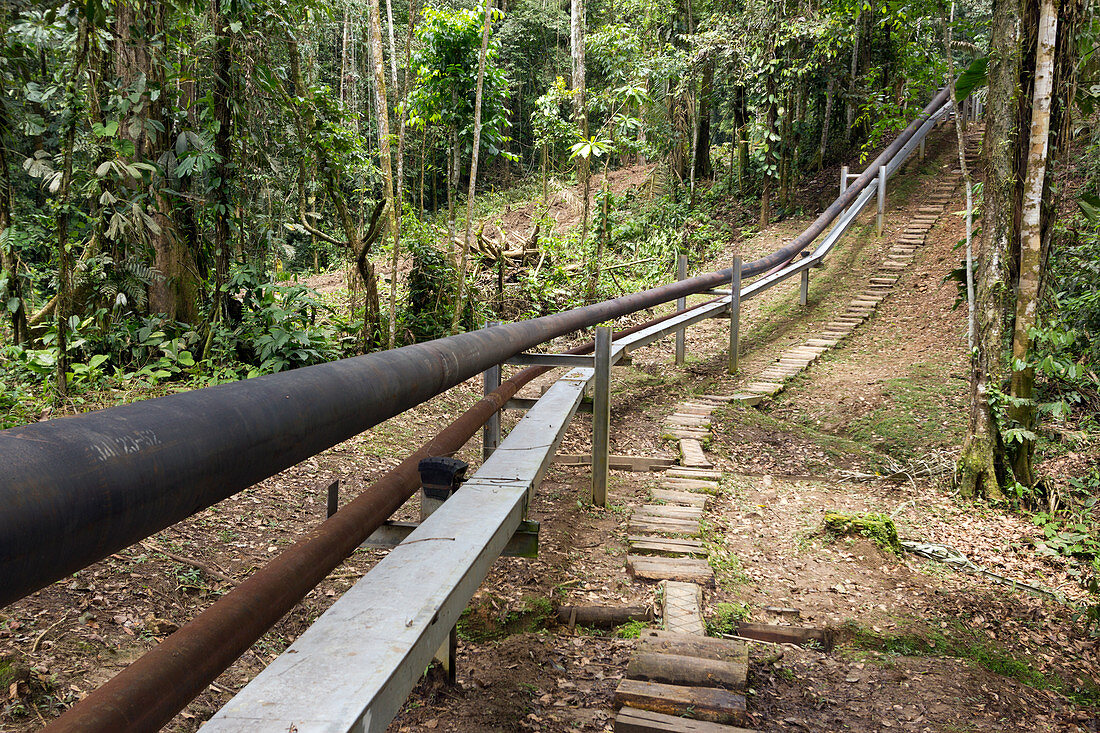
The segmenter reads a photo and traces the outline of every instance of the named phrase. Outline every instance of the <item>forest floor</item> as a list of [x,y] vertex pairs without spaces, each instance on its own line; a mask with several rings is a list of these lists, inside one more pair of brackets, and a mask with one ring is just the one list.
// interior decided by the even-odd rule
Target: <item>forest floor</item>
[[[954,308],[956,288],[942,279],[955,266],[962,223],[949,206],[911,266],[872,318],[760,408],[730,406],[716,414],[708,454],[727,478],[707,515],[710,539],[723,549],[704,602],[712,629],[721,630],[731,615],[774,623],[769,607],[797,608],[802,624],[833,628],[838,642],[831,650],[760,645],[751,651],[748,702],[753,728],[765,731],[1100,731],[1100,650],[1066,606],[908,555],[899,557],[863,540],[830,540],[821,527],[825,511],[875,511],[893,515],[903,537],[952,545],[994,572],[1061,592],[1072,604],[1085,600],[1066,559],[1036,555],[1032,543],[1042,532],[1024,514],[955,497],[946,475],[920,475],[919,466],[946,467],[965,429],[967,394],[964,310]],[[0,611],[0,673],[6,674],[0,731],[32,730],[96,687],[324,519],[326,484],[339,478],[342,498],[357,494],[480,396],[480,379],[471,381]],[[606,510],[588,505],[589,472],[557,465],[547,475],[528,513],[541,523],[539,557],[498,559],[459,625],[458,684],[450,687],[433,674],[423,679],[389,729],[395,733],[426,731],[611,730],[613,693],[635,642],[616,633],[558,626],[551,609],[558,604],[652,604],[656,586],[631,580],[624,569],[628,508],[644,502],[659,475],[613,471]],[[794,279],[745,304],[740,378],[725,374],[725,331],[719,321],[706,321],[688,332],[688,363],[676,370],[668,340],[634,352],[632,365],[614,370],[612,452],[674,458],[674,444],[660,438],[662,421],[686,395],[733,392],[786,348],[811,334],[864,285],[865,273],[951,164],[953,148],[942,141],[928,161],[897,179],[884,238],[865,219],[812,278],[808,307],[799,307]],[[175,719],[168,730],[193,731],[277,655],[382,556],[379,551],[357,551]],[[769,250],[808,222],[790,218],[741,245],[746,259]],[[1069,462],[1079,476],[1097,462],[1098,446],[1088,445],[1042,466],[1054,480],[1064,479]],[[580,414],[563,443],[561,453],[588,452],[590,423]],[[481,448],[475,439],[457,455],[476,466]],[[400,511],[404,519],[417,516],[415,498]],[[723,267],[729,252],[707,264]]]

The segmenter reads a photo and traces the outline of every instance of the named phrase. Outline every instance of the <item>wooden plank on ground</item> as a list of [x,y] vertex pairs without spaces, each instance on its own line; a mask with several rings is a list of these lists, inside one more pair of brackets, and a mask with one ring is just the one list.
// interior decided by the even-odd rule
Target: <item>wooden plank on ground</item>
[[782,626],[742,622],[737,625],[737,636],[775,643],[789,643],[802,646],[808,642],[814,642],[827,649],[832,646],[832,637],[825,628]]
[[628,538],[629,549],[631,553],[638,554],[654,553],[659,554],[689,556],[698,556],[707,554],[705,546],[700,541],[677,538],[668,538],[652,536],[632,536]]
[[719,479],[723,476],[721,472],[713,469],[686,467],[682,466],[672,466],[665,473],[666,477],[697,479]]
[[744,664],[748,664],[748,649],[746,643],[742,641],[693,635],[661,630],[646,630],[640,635],[638,650],[692,656],[720,661],[732,662]]
[[717,493],[719,486],[716,482],[708,480],[700,479],[682,478],[674,476],[666,476],[662,481],[662,488],[679,489],[691,491],[701,491],[709,493]]
[[[673,459],[643,456],[609,455],[609,465],[611,469],[643,472],[650,471],[660,471],[674,464]],[[554,457],[554,462],[561,465],[580,466],[591,465],[591,454],[559,454]]]
[[630,518],[628,525],[628,532],[634,534],[642,534],[659,533],[684,535],[690,537],[698,537],[701,533],[698,521],[682,520],[673,520],[651,517],[635,517]]
[[717,688],[689,687],[625,679],[620,682],[615,694],[615,705],[627,706],[673,715],[692,715],[698,719],[721,723],[741,723],[747,720],[744,695]]
[[671,504],[704,508],[709,498],[709,494],[686,491],[682,491],[666,489],[652,489],[650,492],[654,500]]
[[[663,583],[662,606],[662,616],[666,630],[687,635],[701,637],[705,636],[705,626],[702,614],[702,591],[698,584],[668,580]],[[646,653],[660,654],[665,652],[650,650]]]
[[697,440],[693,439],[681,439],[679,443],[680,450],[683,457],[681,462],[683,466],[703,468],[712,468],[713,464],[706,458],[703,452],[701,443]]
[[703,559],[686,557],[672,558],[630,555],[627,559],[627,569],[633,577],[650,580],[674,580],[707,584],[713,579],[713,573],[707,561]]
[[639,651],[631,660],[626,671],[626,678],[669,684],[708,687],[717,687],[732,690],[744,689],[748,669],[743,664],[711,660],[689,656]]
[[668,519],[699,520],[703,514],[703,507],[693,506],[684,506],[663,504],[661,505],[644,505],[636,507],[633,511],[633,516],[648,518],[663,518]]
[[615,733],[755,733],[749,729],[669,715],[653,711],[624,706],[619,711],[615,719],[614,728]]

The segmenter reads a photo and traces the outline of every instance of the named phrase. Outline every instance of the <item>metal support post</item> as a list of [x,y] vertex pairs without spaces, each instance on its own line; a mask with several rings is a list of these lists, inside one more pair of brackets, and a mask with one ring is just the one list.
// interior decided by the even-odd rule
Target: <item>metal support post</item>
[[877,209],[876,234],[881,237],[884,229],[884,220],[886,193],[886,180],[887,174],[885,165],[879,167],[879,172],[877,178]]
[[[685,360],[685,329],[682,328],[676,331],[675,350],[675,365],[682,365]],[[688,255],[683,254],[679,254],[677,258],[677,280],[682,280],[686,279]],[[682,310],[686,308],[686,297],[681,297],[676,300],[676,306],[677,310]]]
[[849,168],[846,164],[845,166],[841,166],[840,185],[840,195],[842,196],[846,190],[848,184],[849,172],[848,174]]
[[733,259],[731,282],[730,321],[728,365],[728,373],[732,375],[738,372],[739,328],[742,258],[736,254]]
[[595,333],[595,366],[594,384],[595,388],[592,418],[592,500],[596,506],[606,507],[609,460],[610,386],[612,329],[607,326],[597,326]]
[[331,517],[338,511],[339,503],[339,480],[334,480],[327,488],[327,517]]
[[799,301],[801,306],[806,306],[808,302],[809,273],[809,269],[805,269],[801,272],[800,293]]
[[[496,412],[483,426],[483,460],[488,458],[499,445],[501,440],[501,433],[500,412]],[[501,384],[501,365],[497,364],[483,372],[483,394],[487,395],[499,388]],[[486,329],[500,325],[500,321],[489,320],[486,324]]]
[[925,159],[926,137],[921,137],[919,145],[919,160],[922,161]]

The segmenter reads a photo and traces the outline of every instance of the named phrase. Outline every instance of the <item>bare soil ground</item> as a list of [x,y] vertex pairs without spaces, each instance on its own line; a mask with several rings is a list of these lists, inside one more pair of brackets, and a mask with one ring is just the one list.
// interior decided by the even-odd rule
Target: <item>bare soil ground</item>
[[[839,643],[830,650],[757,645],[751,657],[749,704],[756,729],[807,731],[1095,731],[1099,649],[1063,605],[915,558],[885,552],[865,539],[833,540],[821,532],[824,511],[879,511],[895,514],[902,536],[951,544],[991,570],[1082,599],[1065,562],[1036,558],[1026,540],[1038,532],[1027,520],[999,508],[958,501],[944,477],[854,480],[923,461],[940,466],[964,427],[966,390],[963,316],[942,276],[954,264],[960,221],[948,214],[875,316],[762,410],[731,407],[716,416],[710,453],[728,476],[706,519],[717,583],[706,591],[707,613],[715,631],[731,610],[755,621],[780,622],[770,607],[798,608],[799,623],[831,627]],[[472,381],[0,611],[0,656],[13,670],[0,711],[0,731],[33,730],[117,672],[324,518],[326,484],[339,477],[343,497],[356,494],[478,398],[480,380]],[[656,474],[613,472],[609,508],[590,507],[588,470],[558,466],[551,470],[529,511],[542,525],[538,559],[498,559],[459,626],[458,685],[451,687],[429,674],[389,728],[393,731],[611,731],[612,697],[634,643],[613,633],[561,627],[550,616],[560,603],[645,604],[655,602],[655,586],[631,581],[624,569],[627,516],[660,481]],[[661,422],[677,402],[692,394],[733,391],[743,378],[725,375],[725,324],[713,321],[689,331],[687,366],[673,369],[669,341],[636,351],[633,366],[615,370],[612,451],[672,457],[675,446],[659,438]],[[798,307],[795,283],[784,284],[745,304],[742,375],[749,376],[823,322],[863,284],[868,263],[878,261],[888,239],[876,240],[865,222],[814,275],[809,307]],[[351,557],[170,724],[169,731],[193,731],[294,639],[381,556],[362,550]],[[948,162],[946,144],[910,177],[898,177],[890,231],[902,227]],[[772,249],[807,223],[790,219],[742,245],[746,257]],[[582,415],[573,424],[561,452],[588,452],[589,423]],[[1083,454],[1052,470],[1076,470],[1096,459]],[[458,456],[476,465],[480,448],[474,440]],[[410,499],[401,516],[415,517],[417,504]]]

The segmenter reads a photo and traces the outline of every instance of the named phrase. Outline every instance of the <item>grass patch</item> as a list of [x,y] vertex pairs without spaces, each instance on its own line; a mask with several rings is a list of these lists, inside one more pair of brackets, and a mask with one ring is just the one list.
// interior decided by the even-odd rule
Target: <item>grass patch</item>
[[1012,679],[1035,689],[1055,691],[1077,704],[1084,706],[1100,706],[1100,686],[1083,676],[1084,684],[1071,683],[1056,674],[1046,674],[1034,668],[1030,662],[989,641],[956,621],[951,621],[946,632],[935,630],[924,630],[895,634],[877,633],[856,622],[847,623],[844,630],[851,635],[848,644],[851,648],[876,652],[887,655],[913,657],[949,657],[959,659],[998,675]]

